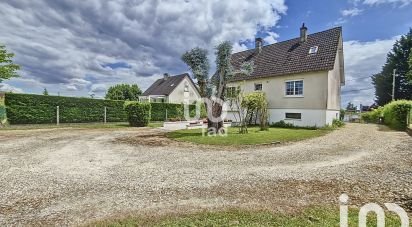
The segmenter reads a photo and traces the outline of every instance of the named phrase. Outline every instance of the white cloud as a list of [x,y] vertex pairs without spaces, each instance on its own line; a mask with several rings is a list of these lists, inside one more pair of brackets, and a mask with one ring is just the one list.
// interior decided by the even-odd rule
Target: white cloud
[[[374,89],[366,90],[361,90],[359,89],[373,88],[371,81],[370,76],[379,72],[385,63],[387,54],[391,49],[393,45],[399,36],[390,39],[382,40],[377,40],[368,42],[352,41],[348,41],[344,42],[344,51],[346,84],[343,88],[342,102],[342,106],[346,106],[347,102],[351,101],[357,105],[361,104],[365,105],[369,105],[373,103],[375,98],[374,95]],[[352,91],[350,92],[344,92],[346,91]]]
[[104,84],[93,84],[91,87],[90,91],[94,93],[104,93],[107,89],[106,85]]
[[[137,1],[119,0],[100,1],[96,0],[86,1],[76,1],[64,0],[58,1],[6,0],[0,2],[0,28],[2,35],[1,41],[15,54],[15,61],[22,66],[22,77],[29,79],[34,79],[49,90],[60,88],[60,94],[73,95],[87,95],[91,85],[96,83],[110,85],[116,83],[132,83],[145,84],[146,78],[166,72],[175,73],[187,72],[187,68],[179,58],[183,52],[197,46],[207,48],[213,58],[213,47],[223,40],[228,40],[235,44],[235,50],[242,50],[246,46],[238,44],[239,40],[253,40],[257,30],[276,26],[282,14],[286,13],[287,8],[283,0],[267,0],[247,1],[229,0],[225,1],[213,0],[183,0],[179,1],[165,0],[160,1],[144,0]],[[129,68],[117,68],[103,67],[102,64],[120,62],[132,66]],[[27,86],[27,90],[40,89]]]
[[277,38],[279,38],[279,35],[277,33],[271,32],[267,32],[268,36],[267,36],[264,38],[263,38],[266,43],[271,44],[275,43],[277,42]]
[[346,17],[348,16],[350,17],[360,15],[363,11],[363,10],[356,8],[353,8],[351,9],[342,10],[341,12],[342,16]]
[[363,3],[364,4],[368,5],[372,5],[389,4],[400,5],[401,7],[406,6],[412,3],[412,0],[364,0]]
[[0,83],[0,91],[3,92],[8,92],[19,93],[23,93],[23,90],[19,88],[13,86],[5,83]]

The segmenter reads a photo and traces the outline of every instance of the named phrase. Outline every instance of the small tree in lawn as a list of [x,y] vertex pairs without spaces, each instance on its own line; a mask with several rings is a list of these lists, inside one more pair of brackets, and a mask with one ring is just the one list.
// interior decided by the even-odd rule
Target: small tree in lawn
[[[236,74],[231,64],[232,44],[227,41],[220,43],[216,48],[216,72],[212,80],[210,80],[208,74],[209,68],[209,62],[207,56],[207,50],[199,48],[195,48],[187,52],[182,55],[182,60],[188,65],[198,82],[200,93],[203,98],[209,98],[210,102],[206,104],[208,116],[208,128],[213,130],[218,133],[223,131],[223,119],[219,118],[222,114],[223,107],[221,101],[225,102],[226,86],[227,82]],[[248,73],[251,67],[245,67],[245,69],[242,68],[238,73]],[[212,119],[217,118],[220,120],[212,121]],[[251,64],[243,64],[248,66]]]
[[267,130],[268,128],[268,109],[267,111],[268,102],[267,104],[265,93],[261,92],[253,92],[246,95],[245,96],[242,101],[242,108],[246,109],[246,116],[256,116],[257,120],[259,120],[260,129],[263,130]]
[[12,53],[7,52],[4,45],[0,45],[0,83],[3,80],[9,79],[14,77],[18,77],[17,70],[21,69],[20,68],[20,66],[16,64],[13,63],[12,59],[14,56],[14,54]]
[[232,111],[233,111],[238,114],[234,115],[235,119],[240,123],[239,128],[239,133],[242,134],[247,134],[248,132],[246,119],[247,113],[247,107],[246,109],[244,105],[241,104],[244,104],[244,95],[241,86],[237,86],[239,87],[227,89],[227,93],[226,97],[228,98],[229,105]]

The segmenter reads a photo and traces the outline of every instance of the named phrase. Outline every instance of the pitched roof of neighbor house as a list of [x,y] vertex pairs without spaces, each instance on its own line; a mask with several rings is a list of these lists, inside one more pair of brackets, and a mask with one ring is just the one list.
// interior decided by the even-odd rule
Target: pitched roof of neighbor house
[[[301,43],[299,37],[289,40],[276,43],[262,47],[260,53],[254,49],[252,49],[232,54],[232,64],[235,69],[239,69],[244,62],[253,61],[254,65],[254,72],[249,76],[238,74],[233,77],[233,81],[275,76],[298,73],[329,70],[333,69],[342,31],[341,27],[336,27],[331,29],[307,35],[307,41]],[[314,54],[309,54],[309,49],[314,46],[318,46],[318,51]]]
[[[173,91],[180,83],[180,82],[184,80],[185,77],[188,77],[191,82],[193,83],[189,75],[190,74],[185,73],[183,74],[173,76],[169,76],[166,78],[162,78],[155,81],[142,95],[143,96],[156,95],[170,95]],[[196,87],[194,84],[194,87]]]

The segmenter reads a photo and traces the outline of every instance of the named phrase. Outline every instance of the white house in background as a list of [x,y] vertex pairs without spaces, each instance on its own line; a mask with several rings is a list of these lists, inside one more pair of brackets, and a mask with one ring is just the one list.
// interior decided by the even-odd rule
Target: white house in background
[[[255,68],[251,76],[235,75],[228,85],[228,90],[235,89],[239,86],[246,93],[257,91],[264,91],[268,101],[269,123],[276,122],[283,120],[298,126],[324,126],[332,123],[333,119],[339,119],[339,115],[341,96],[341,87],[345,82],[342,37],[342,28],[338,27],[308,35],[306,26],[302,25],[300,29],[300,37],[270,45],[264,46],[261,38],[257,38],[255,42],[255,48],[241,52],[232,55],[232,65],[238,69],[245,62],[253,61]],[[228,113],[227,118],[236,121],[236,109],[231,109]]]
[[180,75],[173,76],[169,76],[169,74],[165,73],[163,78],[157,80],[139,97],[141,101],[155,102],[166,103],[183,103],[185,99],[189,99],[189,103],[192,103],[200,99],[201,97],[196,86],[190,77],[189,74],[185,73]]

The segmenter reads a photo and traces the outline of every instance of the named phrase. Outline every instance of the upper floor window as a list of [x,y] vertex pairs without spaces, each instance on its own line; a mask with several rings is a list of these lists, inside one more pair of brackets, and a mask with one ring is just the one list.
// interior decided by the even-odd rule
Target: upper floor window
[[296,80],[292,81],[286,81],[285,83],[286,87],[285,92],[286,90],[285,95],[288,96],[303,96],[303,80]]
[[184,92],[189,92],[189,85],[186,83],[184,86]]
[[263,88],[261,83],[257,83],[259,84],[255,84],[255,91],[262,91],[262,87]]

